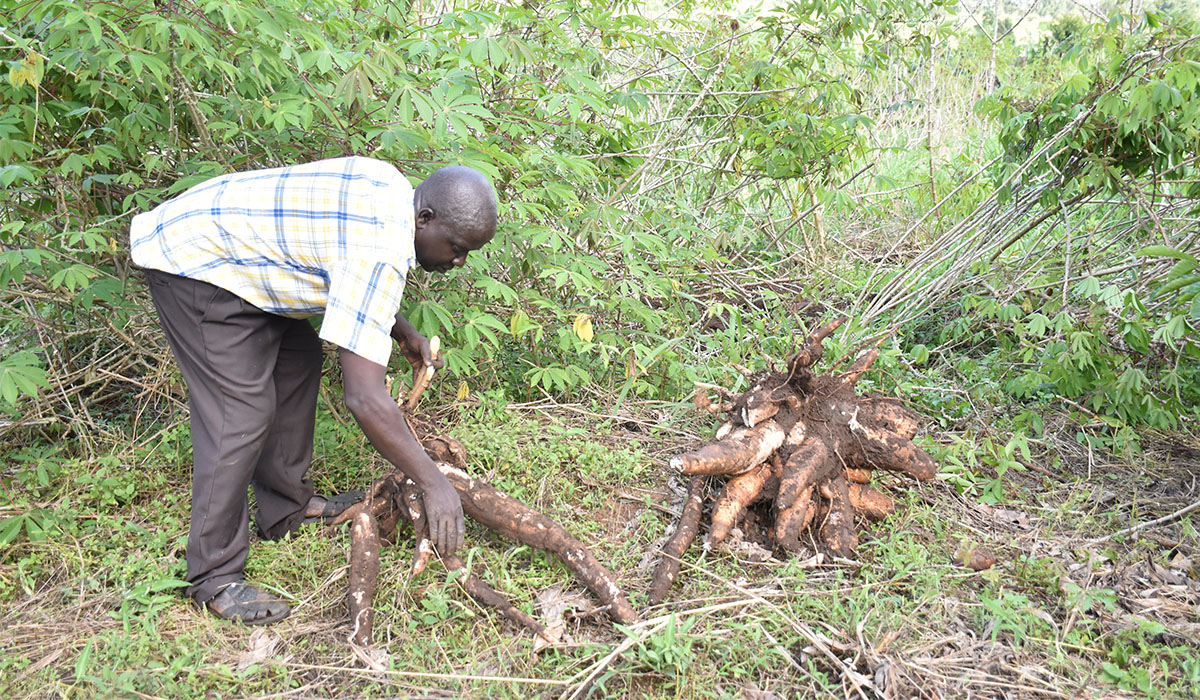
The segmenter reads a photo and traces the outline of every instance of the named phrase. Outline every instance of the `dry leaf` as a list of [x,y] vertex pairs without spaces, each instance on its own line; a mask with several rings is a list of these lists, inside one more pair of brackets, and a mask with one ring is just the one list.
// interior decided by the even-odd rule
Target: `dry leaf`
[[561,642],[571,643],[571,639],[565,632],[564,614],[569,611],[573,614],[585,614],[593,608],[587,597],[576,591],[564,592],[561,586],[554,586],[540,593],[536,598],[536,604],[541,611],[547,634],[553,642],[537,636],[534,641],[534,652]]
[[751,683],[742,688],[742,693],[739,700],[784,700],[781,696],[773,692],[759,689],[755,684]]
[[279,635],[260,627],[252,632],[249,639],[249,648],[238,657],[237,670],[242,671],[273,656],[280,639]]

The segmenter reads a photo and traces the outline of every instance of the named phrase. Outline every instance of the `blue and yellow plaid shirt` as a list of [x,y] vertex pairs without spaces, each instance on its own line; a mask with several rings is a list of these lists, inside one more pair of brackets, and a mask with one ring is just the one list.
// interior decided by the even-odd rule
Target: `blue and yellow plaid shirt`
[[415,265],[413,190],[406,178],[389,163],[367,158],[350,156],[283,168],[237,173],[211,179],[133,219],[130,232],[132,260],[139,266],[208,282],[231,292],[264,311],[298,319],[324,313],[319,334],[322,339],[386,366],[393,346],[390,333],[401,300],[408,270]]

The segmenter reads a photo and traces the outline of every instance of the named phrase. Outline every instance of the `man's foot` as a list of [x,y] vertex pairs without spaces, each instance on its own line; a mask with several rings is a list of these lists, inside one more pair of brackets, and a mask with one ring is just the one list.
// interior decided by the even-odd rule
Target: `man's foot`
[[326,523],[331,521],[352,505],[362,500],[366,496],[364,491],[349,491],[329,498],[314,495],[307,505],[303,524]]
[[243,582],[236,582],[227,585],[211,600],[204,606],[219,619],[242,622],[247,625],[261,625],[272,624],[282,620],[290,614],[290,607],[283,601],[270,595],[253,585]]

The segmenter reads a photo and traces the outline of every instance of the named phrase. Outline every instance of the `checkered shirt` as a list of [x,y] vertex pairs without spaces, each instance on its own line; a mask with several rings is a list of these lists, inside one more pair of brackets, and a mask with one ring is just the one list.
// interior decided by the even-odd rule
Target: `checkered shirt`
[[324,313],[319,335],[325,340],[385,366],[392,350],[390,333],[401,299],[408,270],[415,265],[413,189],[403,175],[386,162],[353,156],[282,168],[238,173],[210,179],[132,220],[130,236],[134,264],[208,282],[239,296],[264,311],[297,319]]

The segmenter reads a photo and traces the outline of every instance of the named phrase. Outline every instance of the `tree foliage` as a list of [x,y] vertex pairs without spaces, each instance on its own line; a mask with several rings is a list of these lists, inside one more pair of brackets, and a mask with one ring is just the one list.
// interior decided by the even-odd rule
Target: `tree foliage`
[[[701,370],[680,363],[681,351],[710,352],[679,321],[682,310],[702,313],[730,300],[712,287],[709,273],[748,255],[780,256],[785,247],[765,248],[754,221],[780,196],[798,207],[800,194],[825,192],[864,151],[864,79],[891,62],[918,54],[936,28],[923,23],[923,6],[907,0],[796,0],[755,18],[692,12],[689,4],[653,22],[633,3],[484,3],[434,14],[429,5],[315,0],[123,3],[33,0],[13,3],[4,35],[9,79],[1,81],[0,174],[5,215],[2,280],[10,323],[36,313],[35,329],[64,332],[69,324],[105,327],[109,341],[145,320],[124,243],[130,217],[214,174],[360,153],[390,160],[415,179],[442,163],[470,164],[494,178],[503,206],[501,235],[487,255],[486,274],[413,284],[405,308],[419,328],[449,340],[448,367],[477,386],[500,384],[515,393],[566,393],[592,380],[621,385],[623,395],[674,394]],[[63,308],[17,309],[17,298],[53,300]],[[72,365],[69,351],[57,363]]]
[[[793,311],[800,288],[779,280],[822,275],[799,262],[825,207],[853,208],[842,187],[873,165],[871,129],[882,110],[925,110],[903,92],[947,36],[953,6],[902,0],[794,0],[757,14],[684,3],[653,19],[639,3],[491,2],[434,11],[434,4],[331,0],[85,2],[10,0],[2,33],[7,71],[0,110],[0,342],[13,349],[0,364],[0,402],[9,409],[52,379],[60,386],[28,414],[52,420],[81,415],[162,367],[163,347],[149,319],[140,277],[128,262],[126,231],[131,216],[217,173],[358,153],[391,160],[415,181],[442,163],[471,164],[493,177],[502,201],[501,234],[469,272],[456,271],[443,281],[413,275],[403,309],[423,332],[442,336],[458,397],[493,388],[522,400],[545,394],[576,398],[590,386],[606,386],[617,397],[679,397],[696,381],[716,380],[707,358],[753,363],[760,353],[784,355],[802,323]],[[1193,25],[1148,14],[1132,29],[1126,18],[1084,28],[1077,48],[1055,57],[1062,85],[1010,86],[980,107],[998,120],[1004,157],[980,178],[996,195],[947,234],[974,230],[973,238],[944,239],[904,268],[885,272],[864,318],[869,321],[901,299],[929,301],[954,287],[960,273],[1002,272],[1013,259],[1040,261],[1032,286],[1080,291],[1057,297],[1061,311],[1113,309],[1078,275],[1119,245],[1127,256],[1141,248],[1153,271],[1114,283],[1127,304],[1121,326],[1077,324],[1104,342],[1093,354],[1098,369],[1086,382],[1046,381],[1067,355],[1041,344],[1032,376],[1014,392],[1053,383],[1079,398],[1126,377],[1130,392],[1164,377],[1128,375],[1140,352],[1189,353],[1196,295],[1194,238],[1178,237],[1196,193],[1197,67]],[[1031,251],[1036,241],[1065,241],[1066,254],[1040,258]],[[900,81],[901,96],[875,95],[885,75]],[[1137,413],[1143,418],[1188,403],[1178,390],[1174,401]],[[937,274],[929,293],[914,285]],[[988,301],[1007,309],[1013,294]],[[1117,394],[1095,407],[1123,405]]]
[[1007,369],[1004,386],[1016,400],[1066,398],[1098,415],[1118,432],[1140,424],[1168,430],[1199,401],[1197,329],[1200,325],[1200,274],[1196,274],[1200,224],[1200,42],[1195,21],[1147,13],[1141,16],[1114,15],[1110,22],[1085,25],[1063,55],[1050,57],[1061,80],[1049,85],[1018,81],[980,102],[977,108],[997,122],[1000,155],[975,175],[988,183],[993,193],[922,252],[908,268],[877,277],[865,315],[871,318],[885,311],[901,320],[929,313],[933,301],[957,295],[950,313],[961,316],[932,331],[939,344],[958,337],[986,349],[992,360],[1017,357],[1024,365]]

